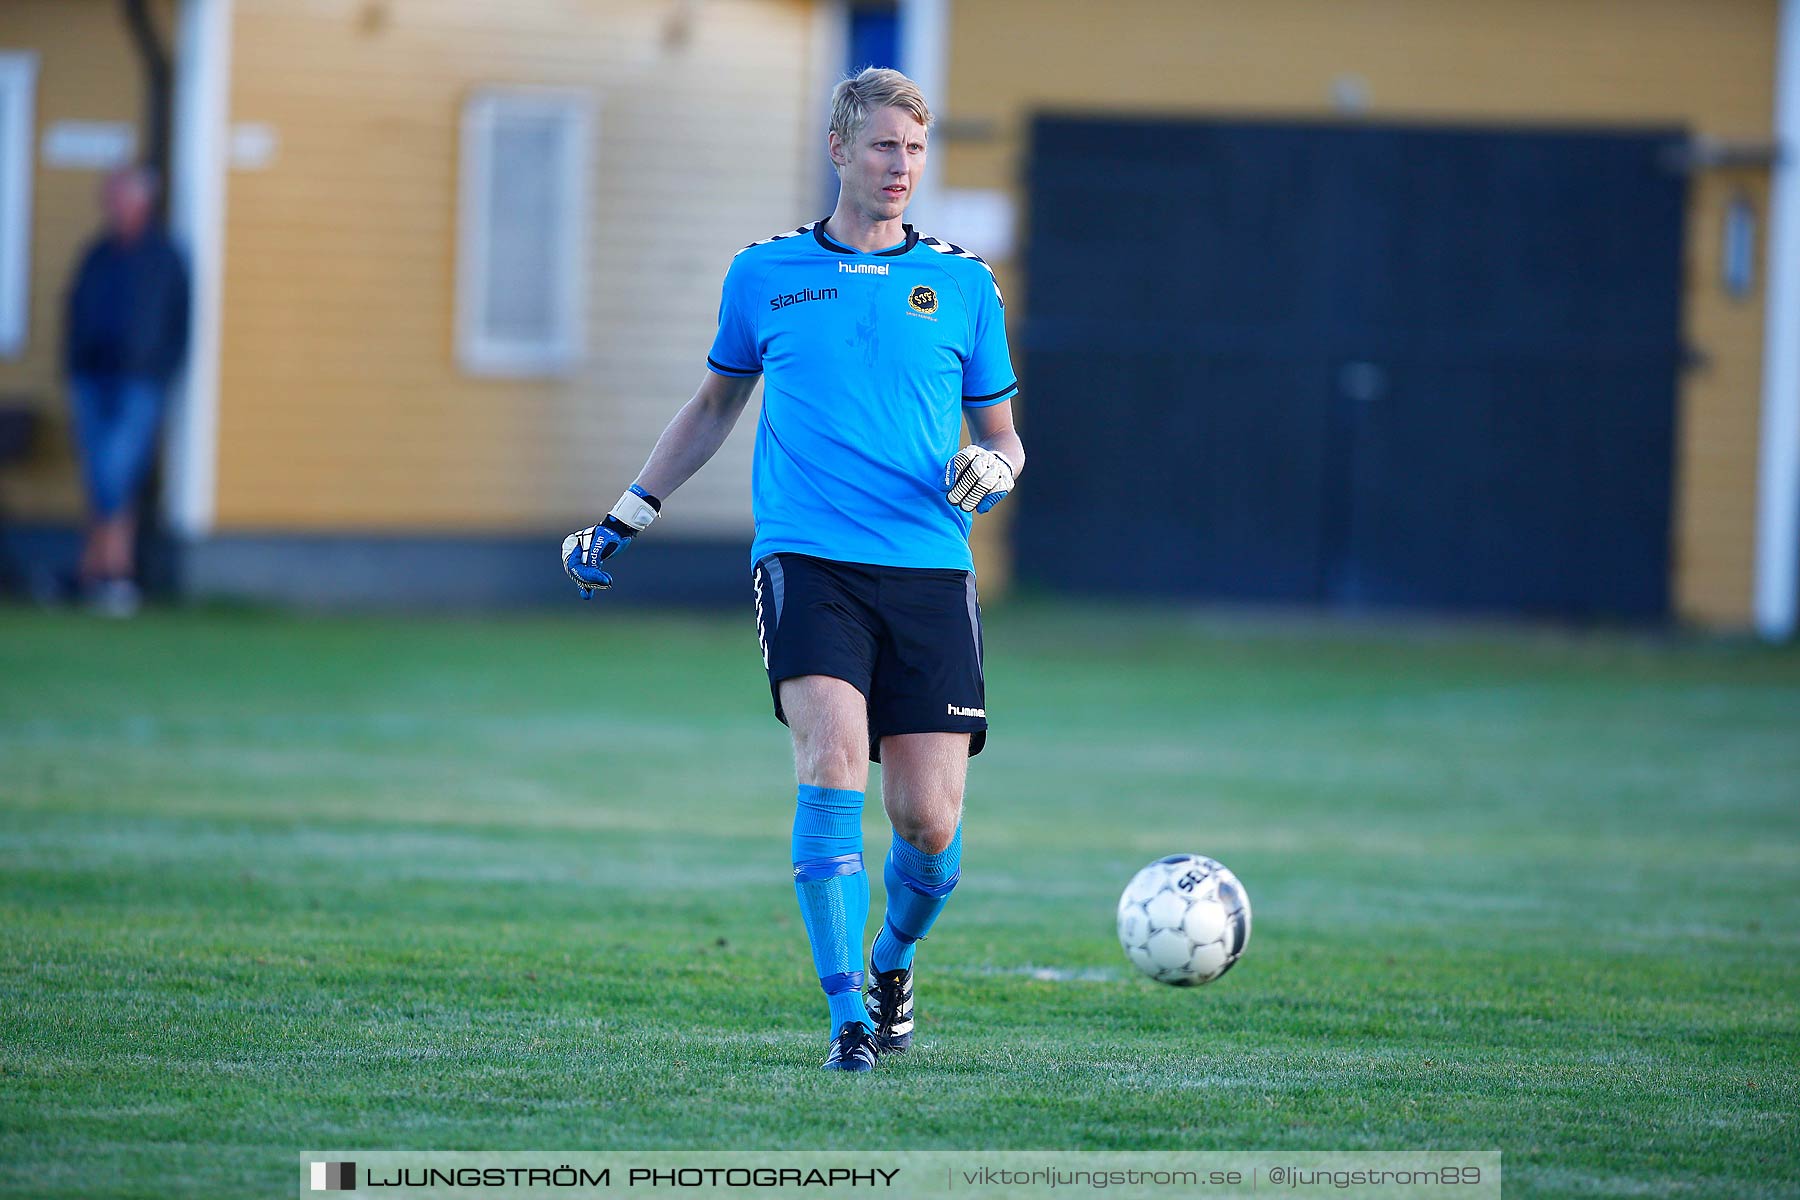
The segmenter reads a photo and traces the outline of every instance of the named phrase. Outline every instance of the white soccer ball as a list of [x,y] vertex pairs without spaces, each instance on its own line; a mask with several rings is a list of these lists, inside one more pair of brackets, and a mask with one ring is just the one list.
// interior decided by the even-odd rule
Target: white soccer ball
[[1246,891],[1233,873],[1216,860],[1196,854],[1176,854],[1154,861],[1136,874],[1120,898],[1117,915],[1118,936],[1129,960],[1156,981],[1179,986],[1201,985],[1224,975],[1243,953],[1251,932],[1251,906]]

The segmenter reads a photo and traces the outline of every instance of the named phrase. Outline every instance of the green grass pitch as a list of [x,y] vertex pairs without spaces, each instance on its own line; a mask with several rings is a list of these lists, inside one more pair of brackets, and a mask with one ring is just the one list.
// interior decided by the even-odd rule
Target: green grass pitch
[[[993,743],[971,770],[964,883],[919,959],[920,1044],[869,1078],[820,1073],[825,1019],[788,880],[792,782],[785,733],[772,721],[749,618],[655,617],[596,604],[568,617],[482,620],[293,619],[240,613],[155,613],[129,625],[0,610],[0,1192],[62,1196],[292,1194],[301,1149],[907,1148],[1502,1149],[1509,1195],[1795,1196],[1800,1185],[1800,653],[1734,644],[1536,633],[1260,625],[1133,610],[995,609],[987,618]],[[1117,892],[1149,858],[1189,849],[1217,856],[1241,875],[1256,907],[1250,951],[1223,981],[1194,991],[1157,986],[1128,969],[1111,927]],[[888,832],[870,805],[870,860],[885,853]]]

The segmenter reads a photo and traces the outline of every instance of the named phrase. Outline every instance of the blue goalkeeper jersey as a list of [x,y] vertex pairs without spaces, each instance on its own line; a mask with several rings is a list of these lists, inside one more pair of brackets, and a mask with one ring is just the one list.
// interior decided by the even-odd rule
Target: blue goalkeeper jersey
[[963,409],[1001,403],[1018,392],[1005,334],[1002,300],[991,270],[977,255],[906,228],[905,241],[878,254],[855,250],[834,241],[818,221],[739,251],[727,273],[709,369],[727,377],[765,376],[753,467],[754,561],[770,553],[795,552],[840,561],[904,567],[973,569],[967,540],[971,517],[945,501],[944,469],[960,447]]

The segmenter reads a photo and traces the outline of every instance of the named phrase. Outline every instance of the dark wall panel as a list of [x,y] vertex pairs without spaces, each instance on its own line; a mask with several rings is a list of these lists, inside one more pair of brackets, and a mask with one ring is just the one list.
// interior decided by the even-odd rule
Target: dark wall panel
[[[1016,526],[1019,573],[1028,581],[1065,589],[1230,599],[1636,617],[1666,614],[1683,184],[1659,164],[1670,134],[1044,118],[1034,131],[1024,423],[1033,463]],[[1069,569],[1073,545],[1088,565]]]

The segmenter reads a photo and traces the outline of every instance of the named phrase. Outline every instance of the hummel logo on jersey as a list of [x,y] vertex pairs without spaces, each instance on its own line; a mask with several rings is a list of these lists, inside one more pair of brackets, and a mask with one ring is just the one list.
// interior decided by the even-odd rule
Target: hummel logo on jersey
[[952,704],[947,704],[947,715],[954,716],[986,718],[985,708],[975,708],[963,707]]
[[888,275],[890,270],[890,264],[846,263],[841,261],[837,263],[837,268],[840,273],[859,274]]
[[838,298],[838,288],[815,289],[807,288],[795,293],[782,294],[769,299],[770,310],[776,310],[793,305],[817,300]]

